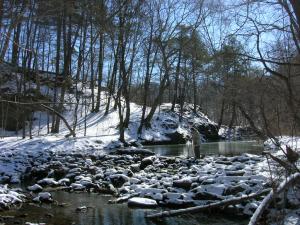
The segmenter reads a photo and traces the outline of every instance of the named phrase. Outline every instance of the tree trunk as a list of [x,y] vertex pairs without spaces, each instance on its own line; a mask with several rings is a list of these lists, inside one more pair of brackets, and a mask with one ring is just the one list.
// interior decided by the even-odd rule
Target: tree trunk
[[229,125],[229,129],[232,129],[235,121],[236,119],[236,105],[234,101],[231,105],[232,109],[231,115],[231,119]]
[[[71,78],[71,70],[70,70],[72,55],[72,47],[73,47],[71,42],[72,40],[72,30],[71,17],[70,15],[66,16],[66,5],[64,5],[64,9],[63,26],[63,34],[64,54],[64,59],[63,78],[63,82],[61,88],[60,98],[58,107],[57,111],[60,113],[64,112],[63,111],[65,96],[66,91],[70,84]],[[57,116],[55,123],[55,132],[59,132],[60,121],[60,117]],[[76,37],[74,37],[74,40],[76,40]]]
[[175,105],[177,101],[178,97],[178,93],[179,79],[180,72],[181,60],[182,53],[181,48],[179,50],[178,61],[175,74],[175,85],[174,90],[175,92],[173,98],[172,104],[171,111],[174,111]]
[[91,75],[90,73],[91,79],[90,87],[91,89],[91,93],[92,107],[91,112],[94,112],[95,106],[95,100],[94,96],[95,98],[94,90],[95,86],[94,81],[95,77],[94,79],[94,55],[93,38],[94,40],[93,33],[93,25],[91,21],[90,27],[91,31],[90,29],[90,37],[91,35],[90,40],[91,44],[90,49],[91,58],[90,56],[91,64],[90,62],[91,70]]
[[17,66],[18,65],[19,49],[19,44],[20,34],[22,25],[23,24],[19,23],[16,28],[14,34],[13,44],[12,57],[12,64],[13,66]]
[[222,98],[221,109],[220,116],[218,122],[218,129],[219,131],[223,122],[223,118],[225,109],[225,98]]
[[160,83],[158,94],[155,99],[152,105],[151,109],[144,122],[146,127],[151,127],[151,125],[150,123],[159,104],[160,103],[165,90],[167,88],[168,84],[170,67],[168,60],[168,57],[166,53],[166,46],[163,46],[161,42],[160,45],[160,46],[162,54],[164,71],[164,75]]
[[96,103],[95,112],[99,112],[100,107],[101,89],[102,82],[103,76],[103,69],[104,51],[104,36],[102,32],[100,35],[99,51],[99,55],[98,70],[98,83],[97,98]]
[[[55,104],[57,103],[58,82],[58,78],[60,75],[60,59],[61,43],[61,39],[62,21],[61,16],[58,16],[57,21],[57,29],[56,48],[56,70],[54,88],[53,100],[54,104]],[[58,133],[57,126],[57,118],[53,113],[52,121],[52,125],[51,132],[54,133]],[[54,110],[56,107],[56,105],[55,105],[54,106]]]
[[192,69],[193,86],[193,110],[195,114],[197,111],[197,89],[196,74],[194,69],[194,65]]
[[105,115],[107,115],[109,111],[111,102],[112,95],[114,94],[115,90],[115,82],[118,68],[118,64],[119,48],[119,43],[116,50],[116,52],[114,54],[114,60],[113,69],[111,75],[110,81],[108,87],[108,92],[109,94],[106,106]]
[[[5,35],[4,43],[0,53],[0,60],[4,60],[7,50],[8,49],[11,36],[12,32],[15,28],[20,22],[23,16],[23,13],[26,7],[26,1],[22,2],[21,8],[18,12],[14,13],[12,11],[10,20],[11,20],[7,33]],[[3,16],[3,12],[2,10],[2,14]],[[2,5],[3,7],[3,2]]]

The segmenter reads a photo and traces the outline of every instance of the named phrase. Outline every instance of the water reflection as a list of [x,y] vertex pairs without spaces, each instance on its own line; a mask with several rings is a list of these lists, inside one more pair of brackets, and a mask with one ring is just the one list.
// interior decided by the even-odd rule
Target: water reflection
[[[246,224],[248,220],[242,221],[238,220],[235,218],[224,218],[224,215],[215,215],[211,217],[205,214],[185,215],[179,217],[165,218],[158,221],[145,220],[145,214],[160,210],[162,209],[148,209],[128,208],[126,203],[122,204],[108,204],[108,200],[114,197],[109,196],[85,193],[71,193],[59,191],[52,193],[56,201],[67,203],[68,206],[62,207],[52,204],[53,205],[25,205],[19,210],[0,213],[0,215],[13,215],[16,219],[5,221],[5,225],[21,224],[25,224],[25,222],[44,223],[48,225],[128,225],[154,225],[158,224],[173,225],[183,225],[187,224],[191,225],[195,225],[202,221],[202,224],[211,224],[216,225],[227,224],[231,224],[235,225],[240,224]],[[84,205],[89,207],[86,212],[76,212],[76,208]],[[27,215],[25,217],[20,215]]]
[[228,156],[239,155],[244,153],[259,154],[263,151],[263,145],[255,141],[237,141],[233,142],[215,142],[203,143],[200,145],[200,149],[193,149],[193,145],[189,143],[185,145],[166,145],[148,146],[146,147],[159,155],[168,156],[177,156],[194,157],[199,158],[204,155],[223,155]]

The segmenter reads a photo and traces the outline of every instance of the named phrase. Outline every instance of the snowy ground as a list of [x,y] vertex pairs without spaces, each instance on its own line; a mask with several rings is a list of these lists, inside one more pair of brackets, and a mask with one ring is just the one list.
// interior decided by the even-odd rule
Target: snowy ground
[[[130,103],[131,112],[129,128],[125,131],[125,138],[127,142],[138,140],[143,141],[152,141],[157,142],[169,140],[168,134],[171,134],[177,132],[187,138],[190,136],[190,125],[214,125],[214,122],[208,119],[207,116],[199,112],[196,116],[192,116],[191,112],[185,114],[182,122],[179,122],[178,108],[176,108],[175,112],[170,112],[171,104],[163,104],[157,111],[152,119],[151,128],[143,129],[142,134],[138,136],[137,131],[140,121],[142,107],[134,103]],[[102,142],[102,148],[113,142],[117,141],[119,137],[119,131],[118,129],[119,119],[117,110],[111,109],[108,115],[104,115],[105,108],[101,107],[99,113],[89,113],[90,107],[86,110],[84,106],[79,105],[77,114],[78,118],[76,129],[76,137],[95,138]],[[52,118],[45,112],[39,111],[34,113],[34,119],[32,133],[34,137],[49,136],[49,128],[47,125],[47,121]],[[66,105],[66,109],[64,115],[70,125],[73,126],[74,120],[74,105]],[[21,136],[21,131],[16,135],[15,132],[10,132],[0,129],[0,136],[5,137],[7,136]],[[61,126],[59,137],[63,137],[69,133],[69,132],[64,123],[62,121]],[[103,99],[107,98],[105,91],[102,94]],[[71,95],[67,97],[72,103],[72,97]],[[27,135],[29,135],[29,129],[27,126]],[[147,107],[147,111],[151,110]]]
[[[77,116],[76,136],[80,138],[84,137],[93,139],[97,138],[98,142],[101,142],[103,148],[118,140],[119,134],[118,126],[119,122],[118,110],[113,110],[114,101],[111,97],[111,103],[108,115],[104,115],[108,94],[106,91],[101,92],[101,103],[99,113],[91,113],[92,106],[91,103],[91,95],[92,91],[87,84],[78,83],[73,85],[72,91],[67,92],[64,98],[65,102],[63,115],[72,127],[75,120],[75,107],[78,105],[76,116]],[[192,110],[193,106],[188,104],[184,106],[183,120],[179,122],[179,106],[175,106],[175,112],[170,112],[171,104],[163,104],[158,108],[151,122],[151,128],[143,130],[141,135],[136,134],[140,122],[142,106],[132,103],[130,105],[130,122],[129,127],[125,133],[125,138],[128,142],[136,140],[158,142],[168,141],[171,138],[169,134],[178,133],[187,139],[190,135],[190,125],[214,125],[216,124],[201,112],[193,113]],[[5,94],[12,95],[18,91],[17,86],[21,81],[22,75],[18,73],[12,72],[13,68],[6,64],[0,64],[0,72],[1,76],[0,91]],[[38,111],[34,113],[34,119],[32,129],[32,133],[34,137],[49,135],[49,131],[48,120],[51,127],[51,117],[46,111]],[[54,90],[48,82],[41,82],[40,91],[41,96],[49,101],[53,100]],[[69,133],[62,121],[61,122],[60,136],[51,138],[46,137],[47,141],[54,140],[57,138],[62,137]],[[37,86],[33,81],[26,81],[26,90],[36,90]],[[0,136],[16,136],[14,132],[9,132],[0,128]],[[77,104],[75,93],[77,89],[80,100]],[[94,93],[96,97],[98,89],[95,86]],[[150,110],[149,106],[146,110],[146,115]],[[29,122],[27,125],[27,136],[28,134],[29,126]],[[57,92],[59,97],[60,89],[58,88]],[[17,136],[22,136],[19,131]],[[26,94],[31,96],[31,92]]]
[[[296,137],[286,136],[281,136],[279,137],[275,137],[278,139],[280,146],[283,150],[285,150],[287,146],[291,147],[293,149],[300,149],[300,137],[294,136]],[[277,146],[275,141],[271,139],[268,139],[264,144],[267,148],[271,149],[275,149],[279,147],[279,146]]]

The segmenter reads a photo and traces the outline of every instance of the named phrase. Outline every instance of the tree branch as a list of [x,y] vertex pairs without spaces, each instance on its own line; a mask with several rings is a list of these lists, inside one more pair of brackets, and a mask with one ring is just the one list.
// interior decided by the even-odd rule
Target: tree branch
[[266,208],[267,208],[271,201],[274,197],[282,192],[292,184],[295,182],[299,182],[300,180],[300,173],[295,173],[287,178],[285,181],[283,181],[275,191],[273,190],[267,195],[256,210],[252,216],[248,225],[256,225],[261,216]]
[[56,114],[65,124],[70,132],[71,133],[66,136],[67,137],[71,135],[74,137],[76,137],[75,131],[73,130],[65,118],[65,117],[55,110],[54,109],[47,106],[43,104],[40,104],[40,106]]
[[175,216],[187,213],[193,213],[202,211],[210,209],[217,208],[225,207],[229,205],[232,205],[237,204],[243,201],[248,200],[259,197],[263,195],[265,195],[270,192],[271,189],[265,189],[256,193],[248,194],[250,195],[240,197],[236,197],[229,199],[224,200],[206,205],[192,207],[184,209],[173,210],[167,211],[163,211],[159,213],[148,215],[147,214],[146,218],[153,218],[166,217]]

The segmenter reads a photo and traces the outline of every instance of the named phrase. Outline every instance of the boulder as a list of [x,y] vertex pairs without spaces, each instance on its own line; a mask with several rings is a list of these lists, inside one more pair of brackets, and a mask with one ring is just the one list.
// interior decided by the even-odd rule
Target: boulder
[[68,168],[64,167],[60,167],[62,168],[58,168],[54,169],[53,174],[54,178],[59,180],[60,179],[62,178],[67,174]]
[[173,132],[163,134],[168,138],[166,139],[160,139],[158,140],[154,138],[150,140],[140,139],[142,140],[140,140],[143,145],[163,145],[180,144],[186,144],[189,138],[183,134],[178,132],[179,131],[175,131]]
[[31,175],[29,176],[36,178],[38,180],[43,178],[47,176],[49,171],[49,168],[47,167],[34,167],[31,171]]
[[165,135],[170,139],[169,143],[166,144],[186,144],[187,142],[187,138],[182,134],[177,131],[173,132],[175,133],[170,133]]
[[53,200],[52,195],[48,192],[40,192],[37,197],[33,199],[33,201],[38,202],[49,203],[53,202]]
[[140,164],[140,169],[142,170],[146,168],[148,166],[153,164],[154,160],[154,158],[152,157],[147,157],[143,159]]
[[81,185],[83,184],[76,183],[72,183],[70,186],[70,188],[71,188],[76,191],[81,191],[85,190],[85,186]]
[[140,172],[141,168],[140,170],[140,165],[138,164],[131,164],[130,166],[130,170],[135,173]]
[[201,124],[196,127],[199,133],[207,140],[213,141],[214,140],[219,140],[218,130],[217,125],[209,123],[203,123],[205,124]]
[[28,186],[27,188],[28,190],[34,192],[40,192],[44,189],[40,186],[41,185],[35,184],[31,186]]
[[70,183],[70,179],[66,178],[63,178],[58,181],[58,185],[65,186],[69,184]]
[[192,180],[188,178],[184,178],[179,180],[174,180],[173,182],[173,186],[178,188],[182,188],[188,190],[190,189],[192,182]]
[[157,202],[155,200],[146,198],[137,197],[133,197],[128,200],[128,206],[135,207],[139,207],[152,208],[157,207]]
[[130,178],[123,174],[112,174],[114,175],[110,175],[109,178],[114,187],[121,187],[124,183],[129,181]]
[[235,195],[241,192],[245,191],[245,188],[240,185],[235,185],[237,186],[229,186],[229,187],[225,189],[224,194],[225,195]]
[[206,191],[202,191],[197,193],[193,196],[194,201],[195,200],[222,200],[223,198],[222,196],[212,193]]
[[41,180],[40,179],[37,183],[40,185],[45,186],[57,186],[58,184],[59,183],[52,178],[45,178]]

